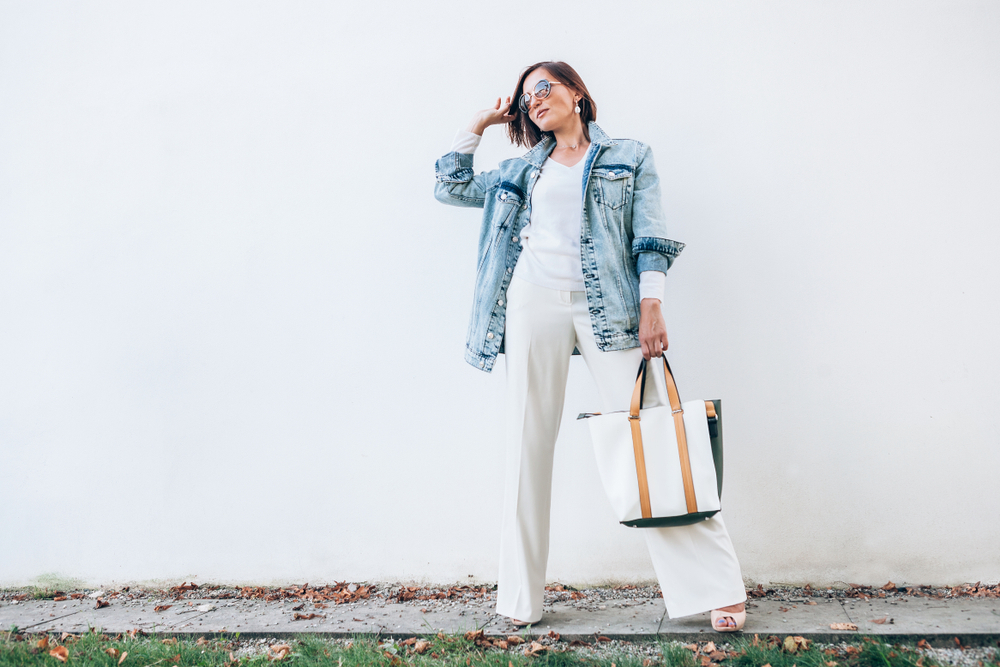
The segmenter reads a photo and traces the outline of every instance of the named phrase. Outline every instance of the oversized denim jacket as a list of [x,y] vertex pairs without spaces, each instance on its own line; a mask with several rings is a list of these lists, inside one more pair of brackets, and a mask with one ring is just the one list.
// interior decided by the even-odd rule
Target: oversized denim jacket
[[[639,309],[638,273],[647,270],[666,272],[685,245],[667,238],[659,181],[649,146],[631,139],[611,139],[594,121],[588,123],[591,145],[585,158],[582,197],[581,254],[582,268],[594,335],[599,349],[606,351],[638,347]],[[436,161],[435,198],[445,204],[484,208],[478,244],[478,262],[472,314],[467,334],[465,360],[488,373],[503,350],[507,290],[521,249],[519,234],[530,218],[530,197],[542,165],[556,144],[551,134],[547,134],[523,156],[502,161],[497,169],[474,174],[472,154],[449,152]]]

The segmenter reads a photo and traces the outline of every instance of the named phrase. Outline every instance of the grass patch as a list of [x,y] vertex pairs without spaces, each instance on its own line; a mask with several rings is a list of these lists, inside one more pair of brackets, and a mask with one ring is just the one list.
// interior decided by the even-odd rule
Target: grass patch
[[[331,640],[304,633],[290,640],[273,640],[256,655],[240,655],[248,640],[240,640],[238,633],[211,639],[181,639],[125,634],[112,637],[95,630],[81,635],[59,634],[18,634],[15,627],[0,634],[0,667],[59,667],[63,665],[99,665],[105,667],[173,667],[178,666],[231,667],[286,664],[302,667],[317,665],[343,667],[579,667],[651,667],[832,667],[936,667],[940,664],[911,646],[888,646],[872,638],[853,638],[852,643],[826,647],[815,647],[811,642],[777,638],[732,637],[726,651],[706,643],[685,646],[664,642],[652,645],[660,648],[656,656],[638,655],[605,647],[592,653],[589,649],[568,650],[566,642],[557,642],[529,657],[523,654],[532,644],[524,644],[508,649],[484,648],[462,635],[430,634],[404,642],[380,641],[369,635],[359,635],[349,642]],[[995,655],[988,667],[999,667]]]

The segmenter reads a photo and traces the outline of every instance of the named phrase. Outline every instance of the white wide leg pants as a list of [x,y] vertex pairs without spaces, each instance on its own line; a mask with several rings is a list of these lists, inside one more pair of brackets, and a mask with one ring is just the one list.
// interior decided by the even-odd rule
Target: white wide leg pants
[[[497,604],[497,613],[528,622],[538,622],[541,616],[549,543],[550,499],[554,449],[562,416],[571,353],[576,345],[597,384],[605,411],[627,410],[642,353],[640,348],[617,351],[600,351],[594,339],[585,291],[560,291],[538,286],[514,277],[508,290],[505,332],[505,360],[507,376],[506,465]],[[720,512],[710,519],[689,526],[633,529],[643,531],[669,616],[677,618],[743,602],[746,596],[739,564]],[[644,403],[649,406],[662,405],[666,393],[660,378],[653,393],[648,385]]]

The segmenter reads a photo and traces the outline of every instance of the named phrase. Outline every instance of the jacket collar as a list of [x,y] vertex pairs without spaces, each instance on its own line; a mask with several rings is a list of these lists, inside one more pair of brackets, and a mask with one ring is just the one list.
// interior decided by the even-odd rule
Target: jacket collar
[[[534,166],[540,168],[551,152],[554,148],[556,143],[554,137],[551,133],[545,133],[539,142],[521,157]],[[588,128],[589,134],[592,145],[605,146],[617,143],[612,139],[597,125],[595,121],[588,121]]]

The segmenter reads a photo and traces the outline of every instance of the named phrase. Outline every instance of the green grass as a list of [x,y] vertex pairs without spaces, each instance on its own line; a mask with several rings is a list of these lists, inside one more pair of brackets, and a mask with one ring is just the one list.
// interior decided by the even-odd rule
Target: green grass
[[[479,647],[461,635],[426,635],[422,639],[430,644],[419,655],[412,645],[381,643],[369,635],[358,635],[349,646],[307,634],[285,641],[290,650],[281,660],[275,660],[267,654],[231,659],[232,641],[238,634],[210,640],[177,639],[176,643],[164,644],[162,636],[112,638],[94,631],[61,641],[58,634],[49,635],[49,645],[39,650],[37,645],[43,634],[23,634],[23,641],[16,641],[16,628],[10,633],[0,632],[0,667],[82,665],[118,667],[120,655],[129,652],[120,667],[166,667],[185,666],[226,667],[285,664],[303,667],[314,665],[345,667],[500,667],[549,666],[641,667],[645,658],[604,651],[597,658],[580,651],[567,651],[565,641],[534,657],[523,656],[520,645],[515,653]],[[887,646],[870,638],[859,637],[845,650],[796,647],[794,653],[787,650],[780,638],[759,639],[741,637],[732,639],[729,651],[722,660],[717,653],[710,667],[917,667],[936,667],[936,663],[910,647]],[[702,656],[678,644],[660,643],[662,657],[653,659],[652,664],[665,667],[703,667]],[[48,653],[57,646],[65,647],[69,659],[64,663]],[[995,658],[989,667],[1000,667]]]

